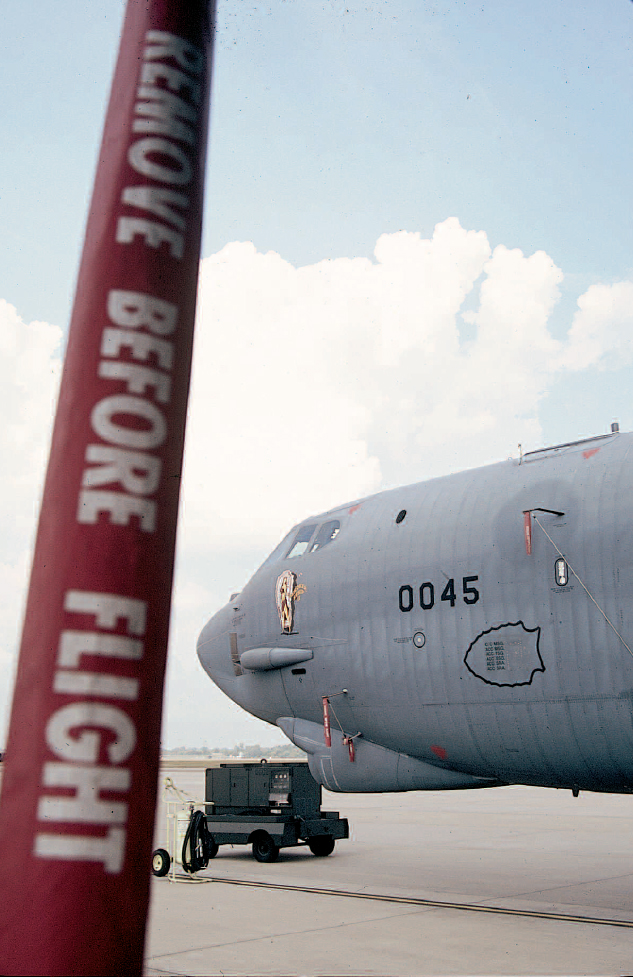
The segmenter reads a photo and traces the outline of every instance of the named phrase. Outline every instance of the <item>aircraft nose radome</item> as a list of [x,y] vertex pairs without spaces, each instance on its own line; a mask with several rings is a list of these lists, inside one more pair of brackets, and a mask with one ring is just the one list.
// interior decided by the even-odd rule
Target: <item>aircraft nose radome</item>
[[222,688],[236,676],[230,653],[230,605],[220,611],[209,620],[200,633],[197,644],[197,653],[202,666],[213,681]]

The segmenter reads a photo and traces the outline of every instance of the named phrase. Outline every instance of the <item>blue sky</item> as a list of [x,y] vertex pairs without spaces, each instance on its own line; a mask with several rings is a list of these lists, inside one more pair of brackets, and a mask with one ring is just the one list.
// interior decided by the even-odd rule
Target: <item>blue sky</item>
[[[633,251],[630,166],[631,28],[633,9],[626,1],[513,3],[327,0],[220,0],[204,248],[205,255],[232,240],[252,240],[261,251],[273,250],[297,265],[328,257],[371,255],[378,234],[403,229],[430,232],[436,222],[454,214],[465,227],[485,230],[490,240],[531,253],[541,248],[582,283],[629,275]],[[0,293],[27,317],[44,316],[63,325],[68,318],[77,261],[123,8],[118,0],[35,0],[34,4],[5,6],[0,77],[4,94],[0,119],[7,140],[0,164],[0,210],[6,252],[0,270]]]
[[[628,0],[531,2],[440,0],[218,0],[218,22],[201,277],[202,306],[188,450],[189,480],[183,504],[167,729],[169,742],[256,738],[262,731],[201,690],[192,649],[199,626],[244,580],[296,518],[376,488],[504,458],[521,442],[525,449],[604,432],[612,420],[633,428],[631,324],[633,261],[631,106],[633,5]],[[4,498],[17,526],[0,555],[7,604],[0,616],[0,646],[5,674],[10,671],[59,358],[70,311],[86,215],[124,5],[118,0],[36,0],[3,8],[0,186],[0,303],[5,355],[4,447],[16,457],[15,485]],[[272,422],[252,436],[252,417],[281,390],[304,419],[295,441],[307,445],[304,468],[289,490]],[[204,493],[214,463],[241,485],[255,470],[266,491],[242,499],[249,518],[216,532],[227,498]],[[209,418],[236,414],[232,445]],[[294,387],[291,363],[299,372],[310,363],[310,383]],[[233,372],[229,387],[213,369],[218,358]],[[213,700],[219,719],[195,724]],[[479,387],[489,391],[487,407],[478,401]],[[229,403],[236,384],[248,393]],[[207,526],[206,548],[194,539]]]

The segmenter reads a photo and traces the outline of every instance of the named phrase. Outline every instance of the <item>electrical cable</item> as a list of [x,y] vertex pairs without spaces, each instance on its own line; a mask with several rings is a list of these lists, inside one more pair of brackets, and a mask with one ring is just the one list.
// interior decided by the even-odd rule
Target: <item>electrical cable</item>
[[218,850],[208,828],[204,811],[196,810],[192,812],[183,843],[182,854],[182,865],[185,872],[194,873],[207,867],[210,857]]
[[382,902],[433,908],[551,920],[558,922],[581,923],[633,929],[633,920],[618,919],[606,917],[577,915],[473,903],[467,903],[444,901],[412,897],[372,893],[364,891],[344,890],[286,884],[222,877],[213,877],[208,880],[220,884],[250,887],[334,897]]

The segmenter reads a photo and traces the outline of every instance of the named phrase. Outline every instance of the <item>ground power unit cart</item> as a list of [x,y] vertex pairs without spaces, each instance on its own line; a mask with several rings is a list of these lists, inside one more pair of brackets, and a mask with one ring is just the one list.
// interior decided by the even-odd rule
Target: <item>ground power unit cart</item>
[[[261,862],[275,862],[281,848],[307,845],[314,856],[326,856],[332,853],[336,840],[349,837],[348,821],[336,812],[321,811],[321,787],[311,775],[307,762],[262,761],[257,762],[223,763],[205,771],[205,795],[204,810],[191,808],[191,814],[182,846],[182,864],[186,871],[195,872],[204,868],[217,853],[220,845],[251,845],[254,858]],[[168,874],[172,857],[181,855],[157,848],[153,857],[153,873],[160,876]]]

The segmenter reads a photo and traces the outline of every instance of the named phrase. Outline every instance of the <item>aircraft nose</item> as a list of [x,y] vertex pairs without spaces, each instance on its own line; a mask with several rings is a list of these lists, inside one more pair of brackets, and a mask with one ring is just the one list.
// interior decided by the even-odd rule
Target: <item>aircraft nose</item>
[[209,676],[219,687],[228,692],[227,685],[232,685],[236,677],[241,671],[237,654],[237,648],[232,647],[236,637],[231,633],[231,623],[233,611],[230,602],[212,617],[203,628],[197,643],[197,653],[202,666]]

